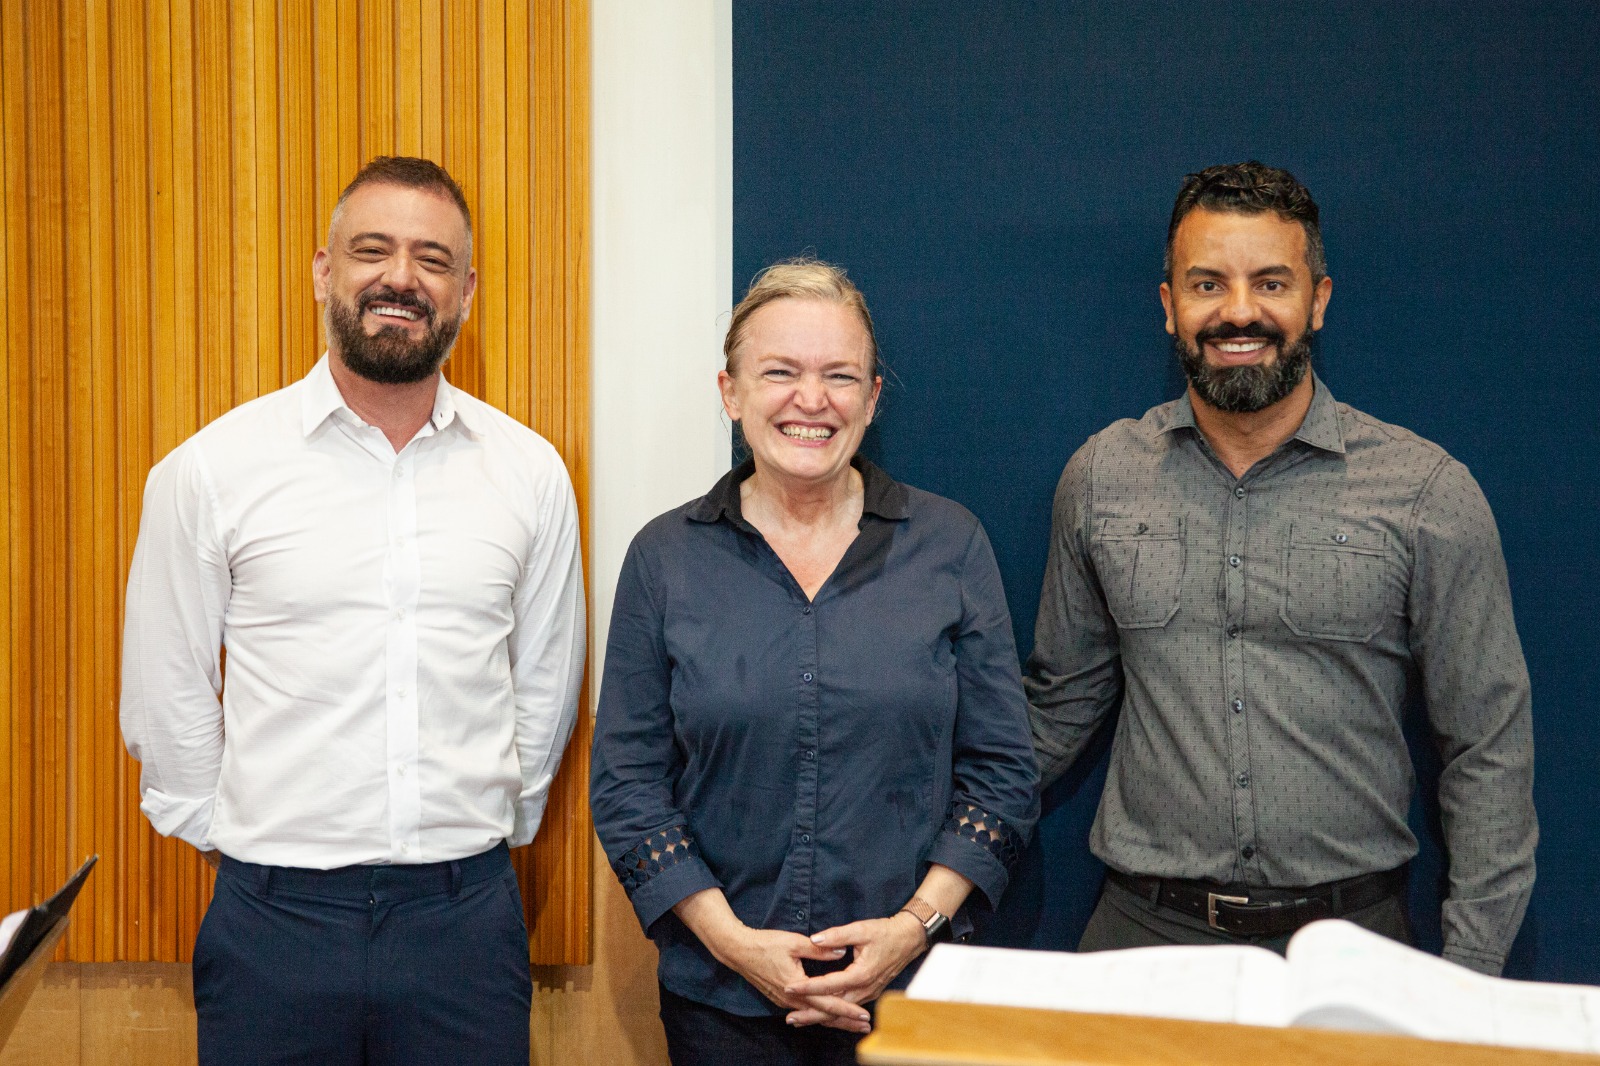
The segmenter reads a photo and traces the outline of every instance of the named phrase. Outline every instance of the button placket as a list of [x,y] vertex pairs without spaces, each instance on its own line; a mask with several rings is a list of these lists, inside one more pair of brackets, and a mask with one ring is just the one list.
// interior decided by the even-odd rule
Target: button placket
[[1229,710],[1222,725],[1227,738],[1232,822],[1235,846],[1253,852],[1251,842],[1259,831],[1251,792],[1249,722],[1244,712],[1244,697],[1248,690],[1246,671],[1246,642],[1243,638],[1250,568],[1244,564],[1249,556],[1251,530],[1249,521],[1248,492],[1243,484],[1234,484],[1224,507],[1223,553],[1226,564],[1223,569],[1223,622],[1227,639],[1221,643],[1223,695]]
[[413,466],[415,449],[413,444],[396,457],[387,488],[388,547],[384,567],[384,584],[391,610],[385,629],[387,698],[385,720],[388,771],[390,852],[391,861],[402,861],[420,853],[421,783],[415,769],[420,745],[416,692],[419,672],[416,608],[420,598],[421,568],[417,535],[417,505]]

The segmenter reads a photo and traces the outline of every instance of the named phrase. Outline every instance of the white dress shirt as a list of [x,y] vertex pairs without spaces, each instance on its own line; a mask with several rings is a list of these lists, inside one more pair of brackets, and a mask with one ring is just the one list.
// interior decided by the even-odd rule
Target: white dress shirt
[[248,862],[312,868],[450,860],[533,839],[575,716],[586,638],[576,505],[568,475],[554,448],[527,427],[441,380],[430,420],[400,452],[345,405],[324,356],[305,379],[219,417],[157,464],[149,476],[127,595],[120,721],[129,752],[141,762],[141,808],[158,831]]

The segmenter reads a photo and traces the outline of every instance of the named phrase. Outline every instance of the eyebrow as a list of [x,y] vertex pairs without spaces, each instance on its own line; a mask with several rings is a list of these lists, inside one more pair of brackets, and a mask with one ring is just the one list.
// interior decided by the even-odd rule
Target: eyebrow
[[[394,238],[390,235],[379,231],[370,231],[355,234],[348,238],[347,245],[352,245],[365,241],[375,241],[390,245],[396,243]],[[435,250],[454,260],[456,254],[451,247],[441,242],[430,240],[421,240],[414,243],[423,248]]]
[[[1293,277],[1294,271],[1289,265],[1277,264],[1256,270],[1249,276],[1253,278],[1276,277]],[[1225,276],[1223,272],[1215,269],[1195,266],[1189,269],[1185,276],[1189,279],[1219,279]]]

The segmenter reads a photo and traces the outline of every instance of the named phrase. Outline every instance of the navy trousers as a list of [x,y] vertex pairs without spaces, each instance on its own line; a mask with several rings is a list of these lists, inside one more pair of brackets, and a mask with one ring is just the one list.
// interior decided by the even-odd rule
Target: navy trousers
[[514,871],[505,844],[468,859],[414,866],[357,866],[325,871],[263,866],[223,858],[213,899],[197,936],[193,965],[200,1066],[403,1066],[445,1063],[528,1065],[531,994],[527,933]]

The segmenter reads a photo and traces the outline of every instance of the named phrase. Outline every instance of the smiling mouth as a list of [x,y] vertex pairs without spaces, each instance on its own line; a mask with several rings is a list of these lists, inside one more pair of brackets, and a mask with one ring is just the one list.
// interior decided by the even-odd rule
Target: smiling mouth
[[406,308],[389,306],[368,306],[367,311],[374,315],[399,318],[408,321],[419,321],[423,316],[420,312]]
[[780,427],[780,431],[786,436],[798,440],[817,441],[830,439],[835,433],[834,429],[827,427],[785,425]]
[[1264,338],[1251,338],[1235,340],[1219,340],[1211,342],[1219,351],[1231,354],[1242,354],[1254,352],[1269,346],[1269,341]]

